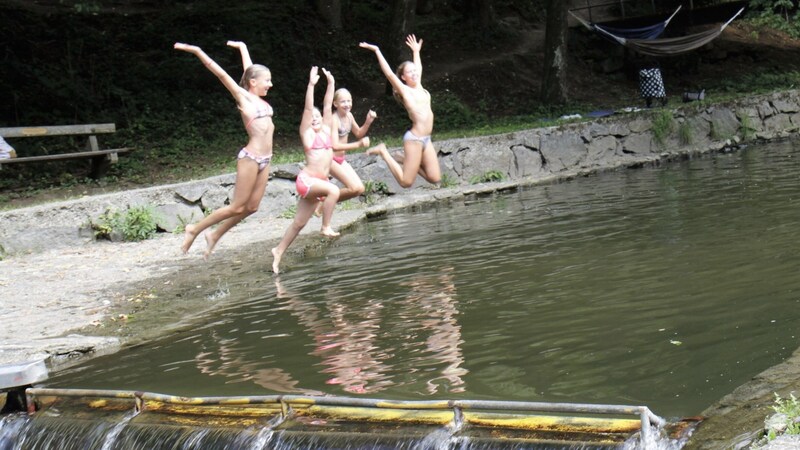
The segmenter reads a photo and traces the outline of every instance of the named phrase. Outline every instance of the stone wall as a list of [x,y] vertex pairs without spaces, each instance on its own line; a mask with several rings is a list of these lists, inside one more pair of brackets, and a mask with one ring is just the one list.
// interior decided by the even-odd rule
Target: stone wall
[[[766,140],[789,136],[800,129],[800,91],[792,90],[726,103],[710,104],[692,103],[678,109],[657,109],[619,114],[589,121],[584,120],[563,125],[481,137],[435,141],[446,185],[455,188],[473,183],[489,174],[502,176],[507,187],[508,182],[528,183],[550,178],[623,166],[634,166],[672,156],[721,150],[755,139]],[[161,230],[173,231],[182,224],[194,222],[206,211],[213,210],[229,202],[233,193],[234,173],[202,180],[102,195],[7,211],[0,213],[0,256],[89,243],[95,238],[87,225],[111,207],[122,210],[132,206],[148,205],[156,209]],[[257,215],[275,217],[297,203],[293,179],[299,169],[297,163],[272,167],[271,180]],[[348,159],[364,181],[384,182],[391,195],[406,195],[427,184],[419,178],[410,191],[402,189],[391,176],[382,159],[361,154],[350,154]]]

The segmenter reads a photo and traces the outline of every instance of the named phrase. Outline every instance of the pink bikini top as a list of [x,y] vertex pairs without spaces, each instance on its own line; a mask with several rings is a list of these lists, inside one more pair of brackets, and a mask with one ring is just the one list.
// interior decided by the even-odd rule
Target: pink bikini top
[[332,143],[331,136],[324,132],[315,133],[315,137],[311,147],[307,150],[311,151],[316,150],[323,150],[332,149]]

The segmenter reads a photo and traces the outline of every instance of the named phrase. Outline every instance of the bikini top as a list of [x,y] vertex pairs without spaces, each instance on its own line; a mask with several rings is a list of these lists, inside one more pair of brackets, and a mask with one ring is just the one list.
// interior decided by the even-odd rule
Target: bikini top
[[338,133],[339,137],[345,137],[349,135],[351,131],[352,127],[352,123],[349,118],[350,117],[346,117],[346,124],[341,119],[339,122]]
[[262,118],[268,117],[272,117],[274,112],[272,107],[264,100],[259,98],[258,101],[261,103],[257,103],[256,110],[256,114],[247,122],[246,128],[249,128],[252,123],[256,120]]
[[316,150],[323,150],[332,149],[332,143],[331,136],[324,132],[315,133],[315,137],[311,147],[307,150],[311,151]]

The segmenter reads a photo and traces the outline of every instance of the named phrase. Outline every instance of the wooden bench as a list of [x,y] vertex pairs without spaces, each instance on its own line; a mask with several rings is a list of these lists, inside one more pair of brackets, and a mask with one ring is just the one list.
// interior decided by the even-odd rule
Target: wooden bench
[[103,176],[110,165],[118,162],[118,155],[133,150],[129,148],[100,149],[98,145],[97,134],[115,133],[116,129],[114,123],[106,123],[104,124],[66,125],[30,127],[20,127],[0,128],[0,135],[4,138],[39,137],[54,136],[72,136],[87,135],[88,139],[84,150],[80,150],[75,152],[13,158],[9,159],[0,159],[0,170],[4,165],[21,163],[40,162],[81,158],[91,158],[91,169],[90,176],[95,179]]

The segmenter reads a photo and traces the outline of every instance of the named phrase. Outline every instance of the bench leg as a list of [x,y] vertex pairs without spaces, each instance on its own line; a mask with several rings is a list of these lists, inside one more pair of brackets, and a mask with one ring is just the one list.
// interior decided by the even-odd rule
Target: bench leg
[[91,166],[90,177],[93,179],[99,179],[103,177],[106,173],[112,162],[111,154],[107,155],[92,157],[91,160]]

